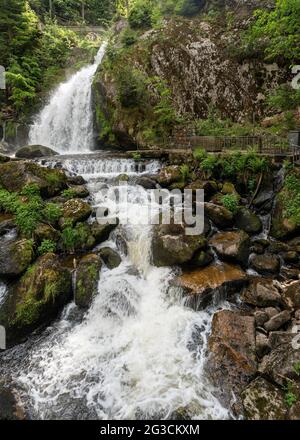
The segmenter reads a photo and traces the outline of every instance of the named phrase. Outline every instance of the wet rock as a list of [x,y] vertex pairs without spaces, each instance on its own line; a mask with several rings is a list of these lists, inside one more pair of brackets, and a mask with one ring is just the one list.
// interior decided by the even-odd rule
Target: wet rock
[[18,421],[26,419],[26,414],[24,408],[20,404],[17,399],[16,395],[11,388],[0,384],[0,421]]
[[210,199],[213,195],[217,193],[218,189],[218,186],[216,182],[212,180],[207,181],[199,180],[195,180],[187,186],[186,185],[186,189],[189,189],[194,191],[199,190],[203,190],[204,192],[204,196],[205,200],[210,200]]
[[267,322],[270,319],[268,314],[265,312],[267,311],[259,310],[255,312],[254,315],[256,327],[262,327],[266,321]]
[[290,321],[291,317],[291,313],[288,311],[286,310],[274,316],[268,321],[264,324],[264,328],[269,332],[271,331],[275,331],[279,329],[285,324]]
[[0,246],[0,276],[11,277],[15,277],[21,275],[25,271],[32,261],[34,257],[33,242],[30,240],[23,239],[25,240],[12,241],[5,243],[5,246]]
[[8,215],[1,215],[0,213],[0,237],[16,227],[16,225],[14,221],[12,216]]
[[74,186],[71,186],[69,189],[71,196],[70,198],[85,198],[89,197],[90,194],[88,189],[83,185],[78,185]]
[[42,325],[44,326],[50,323],[57,315],[61,309],[72,297],[72,283],[70,271],[63,267],[58,257],[53,254],[46,254],[38,259],[27,271],[19,281],[13,285],[4,303],[0,309],[0,323],[6,328],[8,344],[11,345],[16,343]]
[[230,232],[219,233],[215,234],[210,241],[210,245],[214,248],[220,258],[225,260],[234,261],[242,264],[246,264],[248,260],[250,252],[250,240],[248,234],[242,231],[234,231]]
[[193,267],[203,267],[207,266],[214,261],[214,256],[210,251],[200,250],[201,251],[197,251],[193,257],[193,258],[190,263]]
[[11,159],[9,156],[4,155],[0,153],[0,164],[3,163],[9,162]]
[[64,225],[70,221],[73,225],[80,222],[87,220],[90,216],[92,212],[92,209],[90,205],[82,200],[77,198],[78,199],[72,199],[64,203],[63,208],[62,206],[63,212],[63,217],[59,221],[60,226],[64,228]]
[[249,383],[256,373],[257,369],[255,351],[255,325],[254,318],[250,316],[245,316],[237,312],[227,310],[223,310],[214,315],[212,325],[212,330],[208,345],[210,353],[207,370],[215,386],[220,390],[221,396],[221,400],[225,403],[229,404],[233,391],[238,397],[242,389]]
[[233,225],[233,221],[234,217],[232,213],[229,210],[222,206],[211,203],[205,203],[205,212],[206,214],[213,223],[217,226],[221,228],[226,228]]
[[76,271],[76,278],[75,301],[76,305],[81,308],[87,308],[91,305],[93,298],[97,295],[98,291],[98,284],[100,277],[100,271],[102,264],[100,256],[94,254],[90,254],[83,257],[80,261]]
[[176,182],[180,182],[182,179],[182,175],[180,171],[180,167],[175,165],[171,165],[163,168],[162,169],[157,179],[158,183],[163,187],[167,187]]
[[136,180],[136,184],[139,185],[148,190],[155,189],[156,189],[157,185],[155,181],[150,178],[146,177],[140,177]]
[[300,237],[297,237],[291,240],[287,243],[289,247],[290,250],[300,253]]
[[300,349],[296,347],[293,343],[295,340],[295,334],[286,332],[272,332],[269,339],[272,349],[270,353],[262,359],[259,369],[260,373],[264,375],[264,377],[269,378],[273,382],[281,386],[285,386],[288,379],[298,381],[299,377],[295,370],[295,365],[300,364]]
[[17,150],[16,155],[17,158],[30,159],[45,157],[50,157],[55,156],[60,154],[58,153],[52,149],[51,148],[40,145],[31,145],[29,146],[25,146]]
[[283,252],[282,257],[283,259],[286,264],[297,264],[299,260],[298,252],[294,251]]
[[207,267],[185,272],[174,281],[175,285],[182,288],[187,296],[187,304],[196,309],[204,308],[213,301],[215,295],[229,296],[239,291],[247,282],[247,275],[243,270],[236,266],[234,266],[226,263],[222,265],[211,265]]
[[281,275],[287,280],[299,280],[300,276],[299,269],[295,268],[291,268],[283,267],[281,270]]
[[126,174],[120,174],[117,178],[118,181],[121,182],[128,182],[129,180],[129,176]]
[[256,279],[252,279],[248,286],[244,289],[241,295],[241,299],[245,302],[254,306],[261,307],[277,306],[282,304],[283,302],[281,295],[277,288],[272,279],[254,278]]
[[256,336],[256,353],[259,358],[261,358],[270,352],[271,348],[268,337],[265,335],[261,333],[257,333]]
[[291,307],[295,309],[300,309],[300,281],[298,281],[291,284],[287,287],[284,290],[283,295],[290,306]]
[[170,225],[158,225],[155,229],[152,240],[152,261],[155,266],[158,267],[170,266],[183,264],[188,262],[192,259],[195,252],[207,248],[207,240],[202,236],[186,235],[184,225]]
[[262,255],[254,255],[251,259],[251,267],[256,271],[261,274],[276,274],[279,272],[280,268],[280,258],[275,255],[269,254],[266,254]]
[[112,270],[112,269],[116,268],[120,265],[122,261],[120,255],[115,251],[110,248],[106,247],[108,248],[103,248],[99,250],[99,255],[107,267]]
[[71,176],[67,178],[67,184],[76,186],[78,185],[80,186],[85,184],[86,182],[82,176]]
[[269,318],[270,319],[277,315],[280,311],[280,309],[279,308],[271,307],[266,307],[264,310],[267,314]]
[[262,223],[260,219],[257,215],[247,208],[245,207],[241,207],[235,217],[235,223],[238,229],[241,229],[246,232],[250,234],[255,234],[259,233],[262,229]]
[[250,383],[250,385],[243,391],[242,395],[245,417],[249,420],[282,420],[286,419],[287,411],[287,407],[285,403],[283,392],[272,384],[263,378],[259,377]]
[[92,224],[91,228],[91,232],[95,239],[97,245],[102,243],[109,239],[109,237],[112,231],[117,227],[119,223],[119,219],[115,219],[115,223],[111,222],[113,223],[100,224],[96,222]]
[[1,165],[0,166],[0,184],[7,190],[11,192],[21,192],[25,185],[36,184],[39,188],[43,197],[52,197],[59,193],[66,188],[66,184],[67,178],[65,174],[62,170],[55,170],[42,167],[32,162],[18,161],[12,161]]

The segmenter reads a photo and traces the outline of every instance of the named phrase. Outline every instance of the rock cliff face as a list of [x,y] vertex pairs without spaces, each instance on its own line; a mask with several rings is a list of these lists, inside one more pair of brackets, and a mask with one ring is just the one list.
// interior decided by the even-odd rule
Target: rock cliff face
[[[144,78],[160,78],[170,90],[172,105],[178,116],[190,119],[205,119],[213,109],[224,119],[229,118],[237,122],[257,120],[267,115],[265,105],[266,93],[287,79],[287,70],[275,64],[266,64],[254,56],[248,59],[241,49],[240,35],[251,19],[250,11],[262,2],[244,1],[217,2],[237,11],[232,23],[226,13],[212,21],[199,17],[192,19],[174,18],[165,22],[162,29],[149,31],[142,35],[136,43],[128,49],[117,50],[113,63],[106,62],[97,73],[94,84],[94,99],[97,130],[101,141],[115,142],[124,145],[137,142],[142,144],[146,141],[143,129],[146,119],[150,128],[149,120],[157,118],[152,112],[154,106],[159,100],[157,92],[146,82],[152,97],[147,105],[151,104],[146,113],[144,108],[123,108],[118,99],[118,87],[117,74],[118,70],[129,68],[139,72]],[[248,15],[240,16],[240,4],[245,7]]]

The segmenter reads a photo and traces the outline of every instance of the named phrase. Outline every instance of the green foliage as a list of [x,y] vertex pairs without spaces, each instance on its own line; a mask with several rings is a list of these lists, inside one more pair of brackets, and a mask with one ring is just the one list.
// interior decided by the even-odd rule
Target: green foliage
[[189,166],[186,164],[184,164],[180,166],[180,171],[183,182],[187,182],[190,177],[190,173],[191,174]]
[[276,7],[271,10],[263,9],[256,11],[256,20],[247,34],[246,39],[248,46],[255,47],[259,46],[263,49],[266,60],[274,60],[281,57],[291,62],[295,62],[300,59],[300,4],[299,0],[276,0]]
[[75,191],[72,189],[69,189],[65,190],[61,193],[62,197],[67,199],[71,199],[76,197],[76,191]]
[[133,45],[137,40],[137,33],[133,30],[129,28],[126,28],[123,32],[121,36],[121,41],[124,47],[129,47]]
[[76,230],[72,225],[72,221],[70,221],[65,223],[64,228],[61,235],[63,244],[66,250],[70,252],[74,252],[76,244],[78,240],[78,235]]
[[198,13],[204,5],[206,1],[200,0],[165,0],[161,5],[162,12],[167,15],[175,14],[189,17],[194,15]]
[[146,29],[151,27],[152,23],[152,4],[153,2],[145,0],[141,0],[136,2],[131,9],[129,13],[128,20],[131,27],[131,28],[136,29]]
[[43,255],[49,253],[55,253],[57,248],[56,243],[51,240],[43,240],[41,244],[38,249],[38,251],[39,255]]
[[135,152],[133,153],[132,154],[132,158],[136,161],[137,161],[141,160],[141,156],[142,157],[140,152]]
[[300,225],[300,179],[298,175],[292,171],[285,179],[283,189],[281,193],[281,199],[283,203],[284,209],[284,216],[298,225]]
[[222,197],[221,201],[224,207],[234,214],[236,214],[238,210],[239,204],[239,197],[235,194],[227,194]]
[[118,98],[121,104],[125,108],[133,108],[141,105],[144,100],[146,90],[145,89],[145,83],[143,77],[138,70],[132,69],[127,65],[123,70],[118,72],[117,82],[118,90]]
[[58,205],[54,203],[47,203],[44,208],[43,211],[43,215],[46,221],[50,223],[51,224],[56,224],[60,217],[62,216],[63,212],[62,208]]
[[288,379],[288,380],[285,386],[284,385],[285,396],[285,400],[288,406],[291,407],[298,401],[297,395],[295,393],[295,382],[291,380]]
[[282,111],[286,111],[292,109],[297,109],[300,105],[300,90],[293,90],[290,86],[286,84],[281,86],[270,94],[267,102],[270,107],[276,110]]

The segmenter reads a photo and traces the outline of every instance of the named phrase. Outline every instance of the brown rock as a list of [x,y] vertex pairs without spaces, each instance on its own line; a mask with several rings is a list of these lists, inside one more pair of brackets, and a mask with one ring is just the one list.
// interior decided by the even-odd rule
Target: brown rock
[[243,291],[241,295],[241,299],[248,304],[259,307],[263,307],[276,306],[282,304],[283,302],[282,298],[278,290],[274,284],[272,279],[254,278],[250,283]]
[[264,328],[269,332],[271,331],[275,331],[279,329],[285,324],[290,321],[291,317],[291,313],[288,311],[286,310],[274,316],[268,321],[264,324]]
[[251,259],[251,265],[255,271],[256,271],[261,274],[276,274],[279,272],[280,268],[280,260],[277,256],[269,254],[266,254],[262,255],[256,255],[252,258]]
[[300,281],[298,281],[291,284],[284,290],[283,294],[286,299],[286,300],[291,307],[296,309],[300,309]]
[[232,231],[230,232],[218,233],[214,235],[210,241],[210,244],[215,250],[221,259],[238,262],[242,264],[246,264],[248,260],[250,252],[250,240],[248,234],[242,231]]

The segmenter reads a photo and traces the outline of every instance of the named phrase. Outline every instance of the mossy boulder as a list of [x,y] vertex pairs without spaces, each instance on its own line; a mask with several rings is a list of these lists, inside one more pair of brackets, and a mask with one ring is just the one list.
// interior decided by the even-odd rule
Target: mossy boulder
[[60,226],[64,228],[65,224],[71,222],[73,225],[79,222],[83,222],[89,218],[92,212],[92,208],[89,204],[78,198],[69,200],[64,203],[62,208],[63,210],[63,215],[59,222]]
[[76,273],[76,280],[75,301],[76,305],[81,308],[88,308],[98,291],[98,284],[100,276],[100,271],[102,264],[100,256],[95,254],[90,254],[85,256],[80,260]]
[[250,234],[256,234],[260,232],[261,232],[263,226],[262,223],[261,219],[254,213],[249,209],[245,207],[241,207],[238,211],[235,217],[235,223],[238,229],[241,229],[246,232]]
[[10,192],[21,192],[25,185],[36,184],[39,188],[43,197],[52,197],[59,193],[66,188],[67,177],[62,170],[54,170],[42,167],[32,162],[18,161],[11,161],[0,165],[0,185]]
[[250,262],[253,269],[259,273],[264,275],[273,274],[277,274],[280,270],[281,263],[280,262],[280,258],[276,255],[265,253],[267,254],[259,255],[255,255],[251,258],[251,262]]
[[70,271],[62,266],[58,257],[54,254],[49,253],[39,258],[27,271],[17,283],[12,286],[8,295],[4,303],[0,309],[0,324],[6,328],[8,345],[13,345],[21,340],[39,327],[49,324],[57,315],[62,308],[72,297],[72,279]]
[[205,203],[205,212],[209,219],[217,226],[221,228],[226,228],[232,226],[234,221],[234,217],[233,213],[226,208],[222,206],[216,204],[210,203]]
[[3,244],[0,249],[0,276],[9,277],[16,277],[22,274],[28,267],[34,258],[33,241],[24,239],[22,240],[6,242],[4,246]]
[[45,240],[49,240],[55,242],[59,241],[60,236],[59,232],[53,227],[49,225],[44,223],[41,223],[37,225],[37,226],[34,233],[34,237],[36,242],[40,243]]
[[182,175],[180,171],[180,167],[176,165],[171,165],[163,168],[162,169],[158,177],[157,178],[158,183],[163,187],[167,187],[173,184],[182,180]]
[[120,255],[117,252],[110,248],[107,247],[105,248],[100,249],[99,254],[99,255],[107,267],[112,270],[112,269],[116,268],[120,265],[122,260],[121,259]]
[[26,159],[30,159],[55,156],[59,154],[51,148],[40,145],[28,145],[30,146],[25,146],[18,149],[16,153],[16,157],[19,158]]
[[284,208],[284,197],[283,193],[279,193],[276,197],[275,208],[272,217],[272,221],[270,235],[275,238],[281,240],[291,238],[296,235],[300,232],[300,225],[298,224],[292,219],[287,218]]

